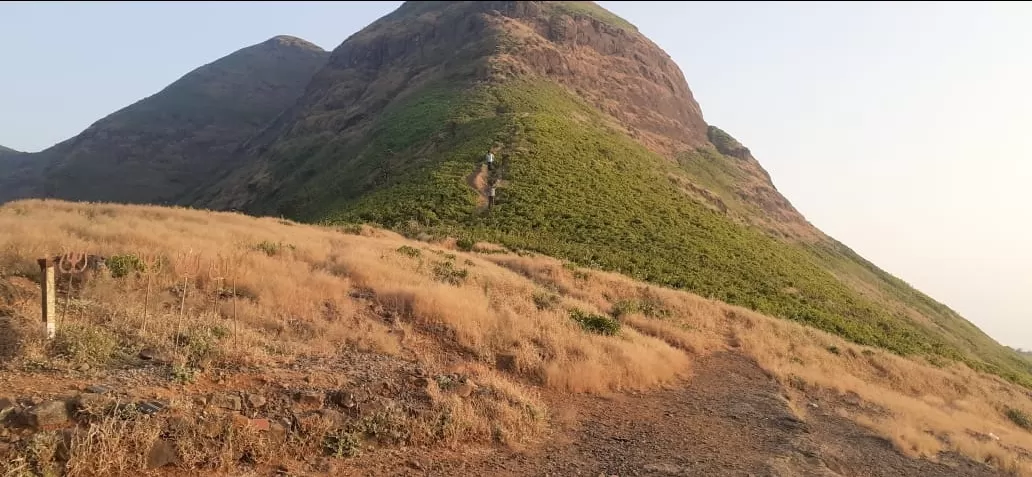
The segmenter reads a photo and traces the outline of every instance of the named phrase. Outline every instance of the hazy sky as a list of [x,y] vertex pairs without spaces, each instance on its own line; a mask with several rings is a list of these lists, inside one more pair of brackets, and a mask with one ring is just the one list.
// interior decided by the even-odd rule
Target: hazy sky
[[[771,174],[778,189],[816,225],[872,261],[958,311],[1004,344],[1032,348],[1032,209],[1032,28],[1032,5],[1016,3],[599,3],[630,21],[672,56],[683,71],[707,119],[747,145]],[[109,3],[0,3],[0,145],[33,152],[73,136],[101,117],[157,91],[195,67],[278,34],[297,35],[330,50],[368,23],[397,7],[401,2]]]

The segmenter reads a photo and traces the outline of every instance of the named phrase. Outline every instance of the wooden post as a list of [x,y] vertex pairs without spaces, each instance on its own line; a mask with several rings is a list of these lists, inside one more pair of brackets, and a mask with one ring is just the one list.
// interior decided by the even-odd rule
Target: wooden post
[[41,269],[42,309],[42,320],[44,324],[45,336],[48,340],[54,338],[56,331],[56,298],[55,265],[52,259],[46,258],[37,260]]

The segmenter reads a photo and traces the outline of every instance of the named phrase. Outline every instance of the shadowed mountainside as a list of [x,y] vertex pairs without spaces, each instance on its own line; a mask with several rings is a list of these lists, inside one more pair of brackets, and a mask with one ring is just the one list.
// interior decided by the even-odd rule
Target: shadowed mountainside
[[41,152],[20,157],[18,163],[0,166],[0,201],[29,197],[48,197],[72,200],[138,203],[174,203],[186,192],[206,182],[219,163],[298,98],[313,73],[323,64],[328,53],[314,45],[294,37],[278,36],[259,44],[248,47],[192,71],[162,90],[98,121],[78,135]]

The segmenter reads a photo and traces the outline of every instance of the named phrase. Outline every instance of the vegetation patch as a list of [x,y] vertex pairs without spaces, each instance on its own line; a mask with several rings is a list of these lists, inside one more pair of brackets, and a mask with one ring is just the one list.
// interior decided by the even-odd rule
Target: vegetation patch
[[458,286],[465,282],[468,276],[468,269],[464,268],[456,268],[452,261],[446,261],[444,262],[435,262],[433,268],[433,275],[436,280],[453,285]]
[[146,266],[142,259],[132,254],[121,254],[108,257],[105,261],[105,265],[110,272],[112,277],[117,278],[125,277],[133,273],[140,273],[146,271]]
[[252,246],[252,250],[261,252],[270,257],[280,254],[284,249],[295,250],[295,246],[291,244],[285,244],[281,242],[275,242],[264,240]]
[[467,252],[473,251],[476,242],[472,238],[464,237],[456,240],[456,246],[459,250]]
[[1029,417],[1027,413],[1019,409],[1011,408],[1005,412],[1006,417],[1018,426],[1028,431],[1032,431],[1032,418]]
[[[708,147],[678,164],[655,155],[630,138],[611,129],[595,109],[556,85],[515,79],[504,84],[460,89],[434,89],[419,101],[448,102],[434,115],[423,114],[415,101],[397,105],[389,117],[407,123],[429,121],[414,127],[437,139],[431,153],[419,148],[423,140],[406,134],[390,154],[421,159],[383,184],[359,186],[367,193],[314,203],[305,216],[330,223],[367,222],[500,244],[510,249],[540,253],[570,261],[574,278],[586,283],[591,277],[577,265],[617,272],[645,281],[686,291],[829,331],[858,344],[880,347],[901,355],[935,355],[1032,386],[1032,364],[986,339],[973,325],[842,248],[782,242],[687,197],[671,177],[704,182],[713,189],[731,194],[737,178],[729,165],[737,160]],[[511,185],[501,191],[504,201],[489,214],[477,214],[476,194],[464,181],[485,150],[497,142],[505,145],[505,160],[496,173]],[[882,282],[889,299],[862,295],[837,274],[849,266],[849,275]],[[932,317],[938,327],[925,326],[911,319],[901,304],[913,306]],[[383,157],[387,150],[369,150],[362,157]],[[730,142],[733,138],[716,135],[718,141]],[[588,119],[570,122],[571,114]],[[376,148],[378,138],[367,145]]]
[[570,311],[570,317],[575,321],[579,323],[584,330],[593,333],[608,336],[614,336],[619,332],[621,325],[619,321],[613,318],[602,315],[589,313],[578,309],[574,309]]
[[411,258],[416,258],[421,256],[421,251],[411,246],[406,245],[398,248],[396,251],[400,254],[407,256]]
[[560,297],[556,294],[544,291],[535,291],[532,296],[533,301],[538,310],[550,310],[556,308],[561,301]]
[[74,324],[59,327],[51,346],[51,350],[53,355],[67,360],[74,363],[100,365],[108,363],[114,356],[118,348],[118,341],[117,337],[102,327],[97,326]]

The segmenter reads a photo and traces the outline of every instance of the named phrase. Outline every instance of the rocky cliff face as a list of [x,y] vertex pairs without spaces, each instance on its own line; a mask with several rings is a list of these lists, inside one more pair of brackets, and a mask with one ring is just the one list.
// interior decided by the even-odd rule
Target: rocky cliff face
[[176,203],[184,193],[209,181],[218,164],[297,99],[313,73],[325,63],[327,53],[314,45],[293,37],[280,36],[236,52],[189,73],[160,92],[101,119],[78,135],[42,152],[21,158],[16,168],[0,180],[0,200],[41,196],[74,200],[140,203]]

